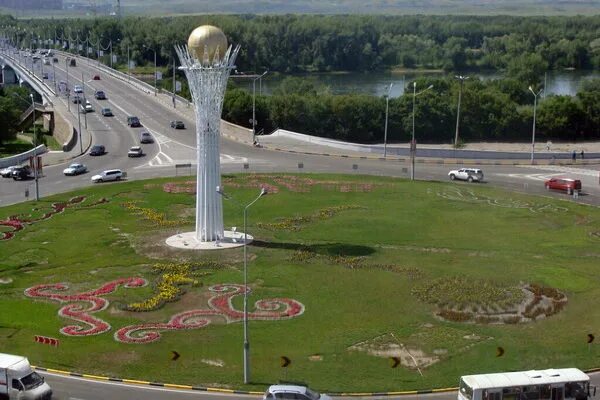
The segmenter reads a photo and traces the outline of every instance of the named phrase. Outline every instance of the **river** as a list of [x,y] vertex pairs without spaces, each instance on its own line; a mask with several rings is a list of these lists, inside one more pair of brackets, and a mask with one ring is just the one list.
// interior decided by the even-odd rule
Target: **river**
[[[403,95],[405,83],[410,81],[416,77],[426,75],[422,73],[415,73],[374,72],[370,73],[319,73],[295,75],[294,76],[307,79],[317,84],[327,86],[333,94],[361,93],[382,96],[386,94],[390,83],[394,83],[390,96],[397,97]],[[596,71],[554,71],[547,73],[545,95],[576,95],[580,85],[584,80],[595,79],[600,79],[600,72]],[[256,82],[256,93],[270,94],[288,75],[282,74],[269,74],[260,82]],[[483,80],[502,78],[502,74],[498,72],[480,72],[476,74],[462,73],[473,79],[477,77]],[[238,83],[252,91],[252,81],[234,78]],[[429,76],[442,76],[442,73],[430,73]]]

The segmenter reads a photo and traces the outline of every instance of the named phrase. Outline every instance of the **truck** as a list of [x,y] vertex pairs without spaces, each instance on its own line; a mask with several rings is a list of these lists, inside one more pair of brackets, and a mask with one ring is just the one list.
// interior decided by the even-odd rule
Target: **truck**
[[0,400],[50,400],[52,397],[52,391],[50,387],[40,375],[33,371],[26,357],[0,353]]

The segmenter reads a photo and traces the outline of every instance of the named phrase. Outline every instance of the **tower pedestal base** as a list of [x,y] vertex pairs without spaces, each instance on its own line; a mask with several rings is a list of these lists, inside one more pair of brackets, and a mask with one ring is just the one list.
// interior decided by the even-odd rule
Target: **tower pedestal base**
[[[224,237],[218,241],[203,242],[196,239],[196,231],[192,232],[187,232],[174,235],[166,239],[166,244],[175,248],[195,250],[221,250],[244,246],[244,233],[242,232],[224,231]],[[247,240],[247,244],[249,244],[253,241],[253,237],[250,235],[246,235]]]

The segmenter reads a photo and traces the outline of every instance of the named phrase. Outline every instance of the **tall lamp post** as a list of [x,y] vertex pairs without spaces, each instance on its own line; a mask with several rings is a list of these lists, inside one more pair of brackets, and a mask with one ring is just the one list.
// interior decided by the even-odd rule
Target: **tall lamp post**
[[243,313],[243,320],[244,332],[243,347],[244,379],[244,383],[247,384],[250,382],[250,347],[248,327],[248,306],[247,265],[247,245],[248,241],[247,234],[247,210],[262,197],[268,193],[266,189],[262,188],[260,193],[254,200],[244,207],[244,206],[226,194],[221,187],[217,187],[216,189],[219,194],[225,198],[233,201],[243,208],[243,218],[244,240],[243,247],[244,269],[244,290]]
[[536,118],[537,98],[543,91],[543,88],[538,91],[537,93],[533,90],[532,86],[529,86],[529,90],[534,96],[534,111],[533,118],[532,137],[531,158],[531,164],[534,164],[534,160],[535,140]]
[[413,84],[412,120],[412,129],[411,152],[411,180],[415,180],[415,159],[416,153],[415,130],[415,109],[416,97],[421,94],[433,88],[433,85],[431,85],[417,94],[416,89],[417,84],[416,81]]
[[154,52],[154,95],[157,96],[157,54],[156,50],[145,45],[143,45],[144,48],[150,50]]
[[387,141],[388,121],[389,103],[389,99],[392,87],[393,87],[393,83],[390,83],[387,92],[385,96],[386,102],[385,125],[384,130],[384,158],[386,158],[387,154]]
[[[33,94],[30,93],[31,105],[32,109],[33,127],[33,147],[34,145],[33,154],[34,159],[33,164],[35,184],[35,200],[39,202],[39,194],[38,171],[38,167],[39,165],[37,155],[37,137],[35,123],[36,119],[35,118],[35,104]],[[25,99],[15,92],[12,94],[26,103],[29,103]]]
[[268,72],[268,70],[259,76],[254,78],[253,81],[253,106],[252,127],[252,133],[253,145],[256,141],[255,137],[256,135],[256,119],[255,112],[256,104],[255,100],[256,88],[256,81],[263,78]]
[[454,147],[457,148],[458,144],[459,132],[460,110],[462,94],[463,86],[465,80],[469,79],[469,77],[468,76],[456,75],[455,78],[459,80],[460,80],[460,85],[458,101],[457,110],[457,115],[456,126],[454,142]]

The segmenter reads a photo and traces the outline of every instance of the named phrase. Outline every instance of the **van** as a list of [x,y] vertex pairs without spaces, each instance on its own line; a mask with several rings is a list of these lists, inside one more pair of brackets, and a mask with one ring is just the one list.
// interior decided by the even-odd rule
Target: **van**
[[50,400],[52,396],[52,391],[50,387],[40,375],[33,371],[27,358],[20,356],[0,353],[0,399],[17,400]]

